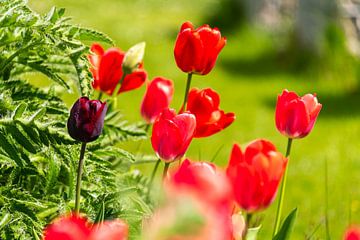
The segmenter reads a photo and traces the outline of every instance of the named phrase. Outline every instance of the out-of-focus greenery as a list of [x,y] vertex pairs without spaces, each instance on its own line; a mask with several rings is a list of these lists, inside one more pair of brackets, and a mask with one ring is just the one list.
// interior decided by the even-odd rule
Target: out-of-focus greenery
[[[296,91],[300,94],[316,92],[323,108],[313,131],[306,139],[294,140],[290,163],[284,213],[289,213],[294,207],[298,207],[298,218],[295,224],[293,239],[325,239],[325,179],[325,160],[328,166],[329,208],[329,222],[332,239],[340,239],[345,228],[350,221],[360,223],[360,192],[359,188],[360,176],[359,138],[360,128],[360,111],[358,106],[360,99],[358,88],[358,62],[356,58],[348,54],[344,46],[344,37],[338,20],[326,29],[323,53],[319,55],[305,53],[289,46],[283,54],[279,52],[279,36],[269,33],[258,27],[234,20],[235,24],[227,31],[227,44],[220,55],[216,67],[208,76],[194,76],[192,86],[201,88],[211,87],[221,94],[221,107],[226,111],[236,112],[237,119],[230,127],[222,132],[208,138],[193,140],[187,156],[193,160],[211,160],[219,150],[215,162],[224,167],[228,160],[233,142],[244,144],[256,138],[266,138],[274,142],[280,151],[285,151],[286,139],[277,132],[274,122],[274,112],[277,95],[285,88]],[[183,21],[190,20],[197,26],[215,18],[221,4],[218,0],[186,0],[176,1],[154,0],[104,0],[100,1],[80,0],[50,0],[46,1],[30,0],[30,6],[44,13],[53,5],[67,8],[67,14],[74,17],[75,22],[103,31],[115,40],[117,46],[125,50],[137,42],[146,41],[145,67],[151,78],[160,75],[174,80],[176,89],[172,106],[176,109],[180,106],[185,86],[186,75],[177,68],[173,56],[173,47],[178,30]],[[130,122],[140,120],[139,108],[145,87],[119,96],[119,105]],[[259,239],[268,239],[272,231],[276,207],[276,202],[267,210],[257,215],[264,219]],[[46,86],[47,81],[39,76],[31,78],[42,86]],[[151,153],[150,141],[145,141],[142,145],[142,150]],[[75,95],[64,96],[69,105],[74,101]],[[135,151],[137,144],[123,146],[126,150]]]

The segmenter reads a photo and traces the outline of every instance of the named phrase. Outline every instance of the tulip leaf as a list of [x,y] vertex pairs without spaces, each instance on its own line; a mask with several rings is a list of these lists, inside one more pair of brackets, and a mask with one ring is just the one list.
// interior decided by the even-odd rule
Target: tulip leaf
[[246,240],[256,240],[257,238],[257,236],[261,228],[261,224],[260,226],[251,228],[248,229],[246,236]]
[[296,219],[297,215],[297,208],[294,208],[286,218],[281,227],[278,233],[274,236],[273,240],[286,240],[290,239],[290,237],[294,223]]

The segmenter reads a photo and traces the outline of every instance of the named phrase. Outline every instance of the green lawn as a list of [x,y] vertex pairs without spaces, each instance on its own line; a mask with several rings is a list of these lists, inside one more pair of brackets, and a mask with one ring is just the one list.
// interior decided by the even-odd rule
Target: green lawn
[[[274,109],[277,95],[285,88],[296,91],[301,94],[316,92],[323,108],[313,131],[307,138],[294,141],[291,156],[284,212],[288,213],[293,207],[298,207],[299,212],[292,239],[325,239],[325,227],[324,223],[325,199],[324,168],[326,159],[328,161],[329,191],[329,216],[332,239],[340,239],[351,216],[351,221],[360,223],[360,159],[359,155],[360,113],[358,105],[360,101],[359,95],[351,92],[356,74],[351,61],[335,52],[329,54],[331,61],[316,70],[290,71],[267,56],[273,50],[274,40],[272,36],[252,27],[239,27],[227,36],[228,42],[221,54],[214,70],[207,76],[194,76],[192,86],[213,88],[221,94],[221,106],[226,111],[236,112],[237,119],[227,130],[208,138],[194,140],[187,154],[189,158],[196,160],[211,160],[215,153],[221,149],[215,161],[223,167],[227,162],[233,142],[244,144],[256,138],[266,138],[274,142],[281,152],[285,150],[286,139],[277,132],[274,122]],[[115,40],[117,46],[125,50],[137,42],[146,41],[147,45],[145,60],[145,66],[150,78],[160,75],[174,80],[176,88],[174,100],[172,104],[173,108],[179,108],[183,97],[186,75],[177,69],[173,56],[173,47],[177,32],[182,22],[189,20],[198,25],[202,24],[218,6],[218,1],[210,0],[183,0],[179,1],[161,0],[104,0],[100,1],[80,0],[30,0],[30,4],[37,10],[44,13],[53,5],[67,8],[67,16],[73,16],[75,22],[85,26],[95,28],[106,33]],[[119,104],[129,121],[140,121],[139,107],[145,88],[124,94],[119,97]],[[269,209],[259,214],[264,220],[259,239],[269,239],[275,218],[276,202]],[[143,149],[151,153],[150,141],[143,143]],[[133,152],[138,143],[123,146]],[[66,97],[69,104],[76,98],[76,94]],[[45,84],[40,79],[38,84]]]

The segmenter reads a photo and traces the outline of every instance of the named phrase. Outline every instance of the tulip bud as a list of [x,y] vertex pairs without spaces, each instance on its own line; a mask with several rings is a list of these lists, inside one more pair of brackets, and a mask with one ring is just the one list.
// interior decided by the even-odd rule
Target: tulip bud
[[248,212],[253,212],[261,210],[269,206],[274,199],[281,179],[284,173],[287,163],[287,159],[279,152],[277,152],[275,146],[270,142],[262,139],[253,141],[249,144],[243,153],[238,145],[234,144],[232,151],[230,160],[227,169],[227,174],[232,184],[235,198],[236,201],[240,207]]
[[76,140],[83,142],[90,142],[95,140],[98,138],[102,131],[104,123],[104,118],[106,114],[107,108],[106,102],[102,103],[101,101],[97,100],[90,100],[86,97],[82,97],[76,101],[71,110],[67,125],[70,136]]
[[123,68],[129,71],[130,73],[131,71],[139,66],[143,60],[145,49],[146,44],[144,41],[133,46],[126,52],[123,64]]
[[315,95],[309,94],[304,95],[303,97],[299,97],[295,92],[291,92],[284,90],[282,94],[278,96],[275,116],[276,126],[280,133],[284,135],[289,138],[302,138],[308,135],[314,126],[315,123],[322,106],[318,101]]
[[161,77],[157,77],[153,80],[152,80],[148,86],[141,105],[141,114],[147,123],[152,124],[160,114],[164,108],[168,108],[173,96],[174,90],[173,82],[170,80]]
[[163,160],[167,162],[170,162],[180,158],[184,155],[189,146],[194,134],[196,126],[196,122],[194,114],[189,113],[184,113],[177,115],[174,109],[164,109],[153,125],[153,128],[151,140],[152,146],[158,156]]
[[218,55],[226,43],[226,39],[222,37],[220,31],[216,28],[211,28],[207,25],[204,25],[196,29],[195,30],[193,24],[189,22],[185,22],[181,27],[180,31],[177,37],[174,50],[174,54],[177,66],[184,72],[205,75],[209,73],[215,65]]

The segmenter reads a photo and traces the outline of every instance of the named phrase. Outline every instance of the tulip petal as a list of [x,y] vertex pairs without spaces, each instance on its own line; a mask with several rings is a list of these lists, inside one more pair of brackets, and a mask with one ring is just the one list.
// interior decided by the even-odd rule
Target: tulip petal
[[122,64],[124,57],[125,53],[116,48],[109,48],[104,54],[100,62],[99,69],[99,81],[98,81],[100,89],[110,95],[112,95],[113,92],[121,78],[123,73],[122,68]]
[[158,77],[152,80],[147,89],[141,104],[141,114],[144,119],[149,123],[153,123],[163,110],[163,109],[168,108],[172,99],[174,91],[173,81],[160,77]]
[[138,69],[131,73],[126,75],[122,83],[118,93],[129,91],[141,87],[146,80],[147,76],[147,74],[144,70],[140,69]]

